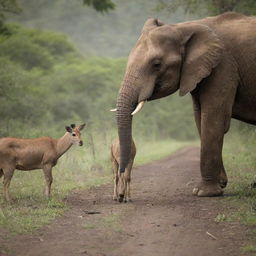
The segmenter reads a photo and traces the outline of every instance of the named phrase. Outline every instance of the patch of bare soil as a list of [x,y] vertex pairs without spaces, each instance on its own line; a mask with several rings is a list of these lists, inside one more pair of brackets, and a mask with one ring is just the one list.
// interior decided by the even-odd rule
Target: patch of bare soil
[[200,198],[193,196],[191,192],[195,183],[199,181],[199,149],[195,147],[190,147],[178,151],[166,159],[142,166],[134,169],[132,177],[132,194],[133,202],[125,204],[112,201],[112,184],[96,187],[89,190],[74,193],[66,200],[71,208],[64,216],[58,218],[52,223],[38,230],[32,235],[18,235],[11,239],[4,239],[5,234],[0,234],[0,242],[9,250],[11,255],[20,256],[66,256],[84,255],[89,256],[141,256],[145,255],[150,256],[195,256],[242,256],[240,247],[247,243],[246,229],[243,225],[222,222],[217,224],[213,219],[223,211],[223,207],[229,207],[222,204],[223,197],[209,198]]

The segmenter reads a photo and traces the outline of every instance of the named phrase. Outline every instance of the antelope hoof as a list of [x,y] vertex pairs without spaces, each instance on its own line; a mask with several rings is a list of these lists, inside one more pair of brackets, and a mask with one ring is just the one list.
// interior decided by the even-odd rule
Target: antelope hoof
[[122,203],[124,199],[124,195],[119,195],[119,202]]

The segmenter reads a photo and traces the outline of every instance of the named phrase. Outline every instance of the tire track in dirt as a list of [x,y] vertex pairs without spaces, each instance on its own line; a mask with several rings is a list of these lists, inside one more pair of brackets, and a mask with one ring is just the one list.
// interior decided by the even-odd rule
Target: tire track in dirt
[[[199,198],[191,195],[192,188],[199,179],[199,149],[195,147],[189,147],[180,150],[165,159],[148,164],[134,169],[132,175],[132,203],[122,204],[112,201],[112,184],[92,188],[88,190],[74,193],[68,197],[67,202],[71,208],[65,215],[56,219],[53,223],[42,228],[31,235],[20,235],[11,240],[1,240],[14,256],[39,256],[52,255],[57,256],[72,255],[105,256],[140,256],[144,255],[175,256],[232,256],[242,256],[240,249],[246,240],[246,228],[238,224],[226,223],[217,223],[213,220],[225,207],[222,202],[223,198]],[[87,214],[87,211],[97,211],[101,214]],[[211,235],[217,238],[215,240]]]

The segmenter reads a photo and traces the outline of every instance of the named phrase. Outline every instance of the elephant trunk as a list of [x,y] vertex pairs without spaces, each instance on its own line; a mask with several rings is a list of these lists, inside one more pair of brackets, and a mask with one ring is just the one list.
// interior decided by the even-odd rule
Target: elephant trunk
[[117,122],[119,139],[120,147],[120,159],[119,168],[120,172],[124,172],[130,158],[132,138],[132,113],[136,107],[138,100],[138,94],[132,85],[132,79],[126,78],[123,83],[117,99]]

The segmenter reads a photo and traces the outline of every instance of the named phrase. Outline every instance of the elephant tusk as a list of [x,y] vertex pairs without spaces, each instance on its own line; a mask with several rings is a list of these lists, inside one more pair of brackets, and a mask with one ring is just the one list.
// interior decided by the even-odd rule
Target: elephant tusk
[[146,101],[141,101],[137,106],[135,110],[130,114],[133,115],[134,115],[141,110],[145,102]]
[[116,112],[117,110],[117,108],[113,108],[115,109],[110,109],[111,112]]

